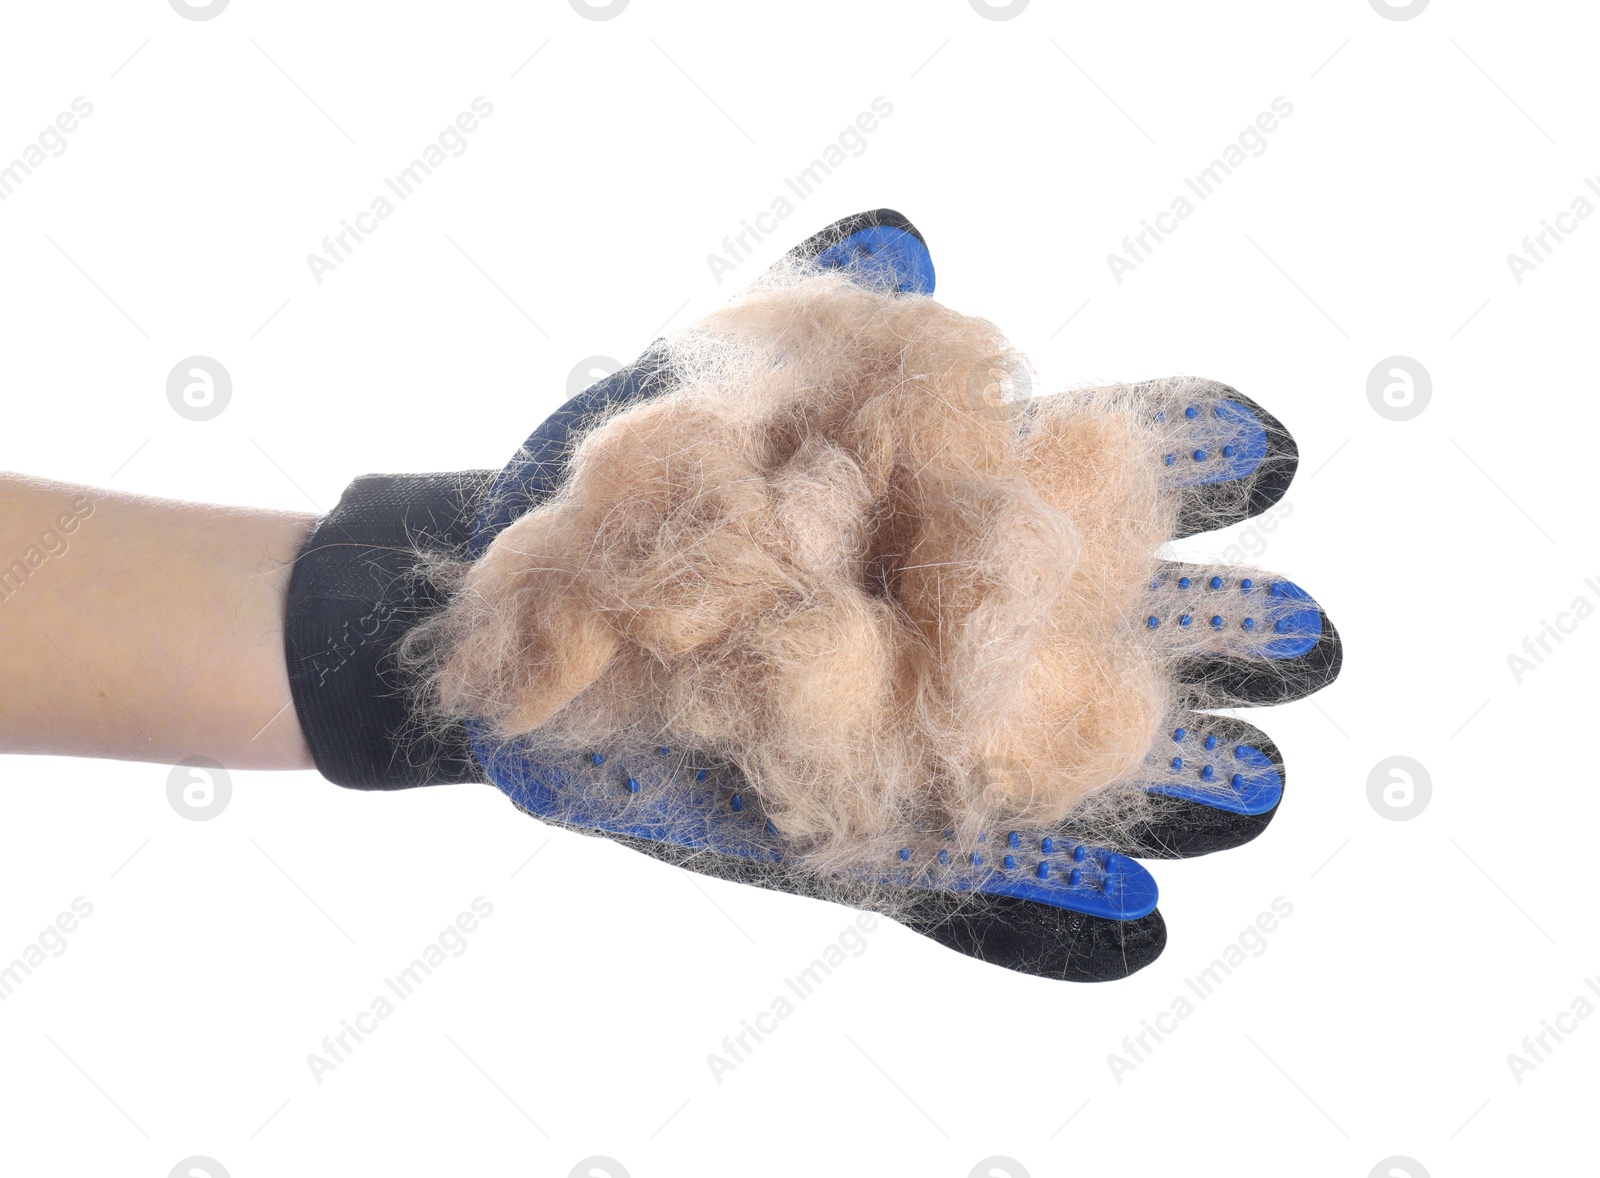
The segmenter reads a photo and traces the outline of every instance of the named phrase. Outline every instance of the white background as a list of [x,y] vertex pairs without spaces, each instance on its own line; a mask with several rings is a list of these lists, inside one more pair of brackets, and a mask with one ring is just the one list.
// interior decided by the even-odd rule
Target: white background
[[[1343,630],[1348,660],[1337,686],[1265,717],[1291,768],[1281,815],[1255,845],[1157,869],[1171,941],[1158,963],[1121,984],[1071,987],[979,965],[887,923],[737,1070],[714,1082],[705,1059],[847,926],[848,910],[706,880],[521,817],[488,786],[363,795],[305,774],[234,773],[232,803],[212,821],[188,822],[167,803],[167,765],[0,758],[0,960],[18,953],[78,895],[95,911],[0,1009],[0,1173],[161,1176],[190,1154],[215,1158],[232,1175],[567,1174],[581,1157],[604,1154],[632,1175],[967,1175],[981,1157],[1004,1154],[1013,1174],[1367,1175],[1381,1158],[1405,1154],[1436,1177],[1569,1170],[1588,1152],[1600,1019],[1590,1019],[1518,1083],[1506,1061],[1600,971],[1587,837],[1596,820],[1592,672],[1600,621],[1587,621],[1518,685],[1505,658],[1600,576],[1593,519],[1595,218],[1517,284],[1505,258],[1599,173],[1591,6],[1446,2],[1396,22],[1359,0],[1313,4],[1032,4],[1012,20],[982,20],[965,0],[770,5],[635,0],[613,21],[582,20],[564,0],[443,6],[234,1],[216,20],[182,20],[165,1],[7,5],[0,45],[0,161],[20,151],[80,94],[95,110],[0,207],[0,468],[191,500],[326,510],[358,473],[499,467],[594,353],[630,360],[659,330],[715,308],[785,248],[839,216],[884,205],[906,212],[931,242],[943,302],[1000,323],[1051,386],[1189,372],[1229,381],[1279,414],[1300,441],[1302,469],[1261,561],[1309,587]],[[480,94],[495,110],[423,188],[318,285],[305,258]],[[495,911],[435,976],[319,1085],[305,1060],[478,895]],[[1222,188],[1119,285],[1105,259],[1280,95],[1294,110]],[[881,94],[894,113],[721,285],[705,259]],[[1119,1083],[1106,1062],[1279,895],[1295,909],[1252,958]],[[168,370],[198,352],[233,374],[233,401],[214,421],[184,421],[166,402]],[[1432,374],[1433,401],[1410,422],[1387,421],[1367,403],[1368,371],[1400,353]],[[1368,772],[1395,753],[1427,766],[1433,799],[1413,821],[1388,821],[1368,802]]]

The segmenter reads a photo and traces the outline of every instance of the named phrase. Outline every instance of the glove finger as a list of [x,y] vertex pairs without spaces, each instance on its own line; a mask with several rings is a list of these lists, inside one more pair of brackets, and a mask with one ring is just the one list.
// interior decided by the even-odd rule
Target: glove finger
[[931,295],[936,287],[932,259],[922,234],[908,218],[893,209],[877,209],[842,218],[813,235],[788,252],[788,260],[812,260],[824,269],[845,269],[852,278],[866,285],[886,285],[901,293]]
[[1271,508],[1283,498],[1298,466],[1298,451],[1294,440],[1282,423],[1251,399],[1218,381],[1188,377],[1171,377],[1133,385],[1133,393],[1157,419],[1165,439],[1160,453],[1165,487],[1180,498],[1175,539],[1245,521]]
[[1089,982],[1119,980],[1147,966],[1159,956],[1166,945],[1166,927],[1158,909],[1138,919],[1122,921],[1087,915],[1015,897],[931,892],[921,896],[909,913],[896,914],[901,923],[953,950],[997,966],[1032,975],[1066,981]]
[[[892,919],[950,949],[1003,968],[1047,978],[1080,982],[1115,980],[1129,975],[1156,960],[1166,944],[1165,923],[1157,910],[1138,919],[1122,921],[1080,913],[1017,897],[958,892],[914,891],[906,903],[896,903]],[[786,865],[623,835],[610,835],[615,841],[643,854],[704,875],[774,890],[803,894],[818,892],[818,882],[806,873]]]
[[879,863],[858,865],[847,875],[825,881],[803,866],[736,765],[660,747],[639,748],[623,743],[585,753],[533,753],[521,744],[478,740],[474,749],[489,778],[520,809],[541,820],[623,840],[638,839],[683,848],[657,855],[675,862],[704,853],[783,868],[761,871],[758,877],[786,890],[846,900],[879,888],[1009,896],[1119,921],[1141,918],[1157,906],[1157,884],[1136,860],[1107,850],[1089,838],[1063,839],[1050,829],[1021,827],[960,838],[953,829],[909,832],[884,848]]
[[1336,629],[1316,601],[1295,583],[1251,569],[1164,562],[1151,583],[1146,627],[1173,665],[1175,678],[1189,689],[1192,706],[1205,708],[1268,705],[1303,698],[1335,681],[1342,666],[1342,645]]
[[1164,859],[1193,857],[1243,845],[1258,836],[1274,818],[1280,805],[1287,778],[1282,756],[1274,742],[1259,729],[1239,718],[1188,712],[1168,729],[1146,763],[1149,807],[1117,837],[1100,836],[1101,843],[1130,856]]
[[[574,442],[594,423],[619,407],[665,394],[675,387],[678,379],[658,342],[653,344],[636,361],[590,385],[564,404],[535,430],[497,478],[474,542],[475,555],[507,524],[554,493],[565,475]],[[863,282],[892,285],[901,292],[932,294],[935,278],[932,260],[920,231],[908,218],[891,209],[879,209],[856,214],[835,222],[794,247],[787,256],[790,260],[813,259],[826,268],[843,268]]]

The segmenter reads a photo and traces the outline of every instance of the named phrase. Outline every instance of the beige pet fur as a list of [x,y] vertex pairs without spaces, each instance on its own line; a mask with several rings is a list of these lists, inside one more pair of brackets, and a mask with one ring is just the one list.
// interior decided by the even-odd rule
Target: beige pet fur
[[979,831],[1059,822],[1098,791],[1133,778],[1167,716],[1174,692],[1165,658],[1139,626],[1158,546],[1172,534],[1176,498],[1160,489],[1158,428],[1124,388],[1017,401],[1012,378],[1022,363],[994,326],[925,298],[865,287],[838,275],[800,270],[781,275],[667,341],[679,387],[597,423],[580,438],[562,491],[506,528],[459,580],[451,605],[420,634],[433,706],[445,716],[485,718],[500,736],[567,752],[625,744],[682,747],[735,764],[800,862],[830,874],[848,873],[934,831],[954,830],[956,846],[973,846]]

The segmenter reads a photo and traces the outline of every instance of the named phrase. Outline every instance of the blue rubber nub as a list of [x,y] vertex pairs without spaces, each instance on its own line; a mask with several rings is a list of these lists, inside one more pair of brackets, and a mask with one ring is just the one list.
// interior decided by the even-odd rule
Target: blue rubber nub
[[[1259,815],[1270,811],[1278,804],[1283,792],[1283,780],[1270,758],[1253,746],[1239,745],[1233,747],[1232,766],[1225,772],[1216,774],[1209,783],[1186,774],[1183,781],[1159,781],[1148,786],[1148,792],[1190,800],[1219,810],[1242,815]],[[1172,769],[1174,776],[1183,770],[1180,764]]]
[[1089,915],[1120,921],[1135,920],[1148,915],[1157,907],[1159,896],[1156,881],[1140,863],[1115,852],[1097,851],[1086,862],[1094,862],[1097,855],[1099,870],[1091,877],[1084,872],[1083,862],[1062,868],[1048,860],[1041,860],[1033,870],[1024,871],[1020,865],[1013,871],[992,874],[990,878],[970,889],[957,886],[950,890],[974,890],[987,894],[1010,896]]
[[1275,636],[1262,644],[1259,650],[1264,657],[1281,660],[1300,657],[1310,651],[1316,644],[1322,632],[1322,614],[1319,606],[1308,593],[1292,582],[1277,581],[1270,588],[1271,601],[1266,611],[1266,620],[1270,624],[1268,632]]
[[[1235,401],[1223,399],[1212,403],[1210,415],[1201,414],[1194,419],[1195,426],[1188,436],[1195,439],[1184,453],[1184,462],[1177,465],[1178,476],[1173,483],[1179,486],[1196,486],[1237,480],[1253,474],[1266,459],[1268,451],[1268,430],[1251,410]],[[1197,465],[1205,457],[1219,456],[1224,459],[1221,465],[1208,464],[1203,472],[1184,476],[1182,472],[1191,451]]]

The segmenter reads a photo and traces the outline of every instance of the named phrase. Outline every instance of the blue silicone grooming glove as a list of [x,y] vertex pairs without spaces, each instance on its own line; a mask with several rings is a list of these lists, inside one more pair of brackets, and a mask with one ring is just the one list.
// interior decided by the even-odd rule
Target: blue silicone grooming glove
[[[1291,582],[1223,567],[1166,564],[1150,582],[1147,625],[1158,644],[1171,637],[1175,675],[1188,691],[1187,704],[1145,759],[1144,788],[1151,801],[1136,822],[1108,831],[1070,820],[1052,829],[990,830],[975,848],[926,842],[902,848],[881,865],[877,881],[894,892],[893,916],[946,946],[1006,968],[1073,981],[1122,977],[1153,961],[1166,943],[1154,879],[1136,859],[1194,856],[1243,844],[1264,830],[1283,798],[1284,772],[1279,752],[1259,729],[1205,709],[1269,704],[1302,697],[1333,681],[1340,664],[1339,637],[1312,597]],[[816,878],[790,862],[784,843],[735,768],[688,748],[660,747],[647,754],[602,746],[571,756],[554,756],[495,739],[484,724],[466,724],[471,753],[488,778],[523,811],[539,819],[614,840],[698,872],[771,888],[816,895]],[[1295,471],[1297,452],[1285,427],[1254,402],[1221,383],[1175,378],[1134,387],[1164,429],[1161,477],[1179,502],[1178,535],[1228,525],[1267,510],[1281,499]],[[563,484],[575,439],[601,415],[675,387],[665,350],[653,347],[630,366],[590,386],[540,426],[489,486],[471,530],[469,553],[478,557],[506,526],[550,498]],[[798,246],[795,253],[861,281],[905,293],[932,294],[935,273],[924,239],[906,217],[879,209],[840,221]]]

